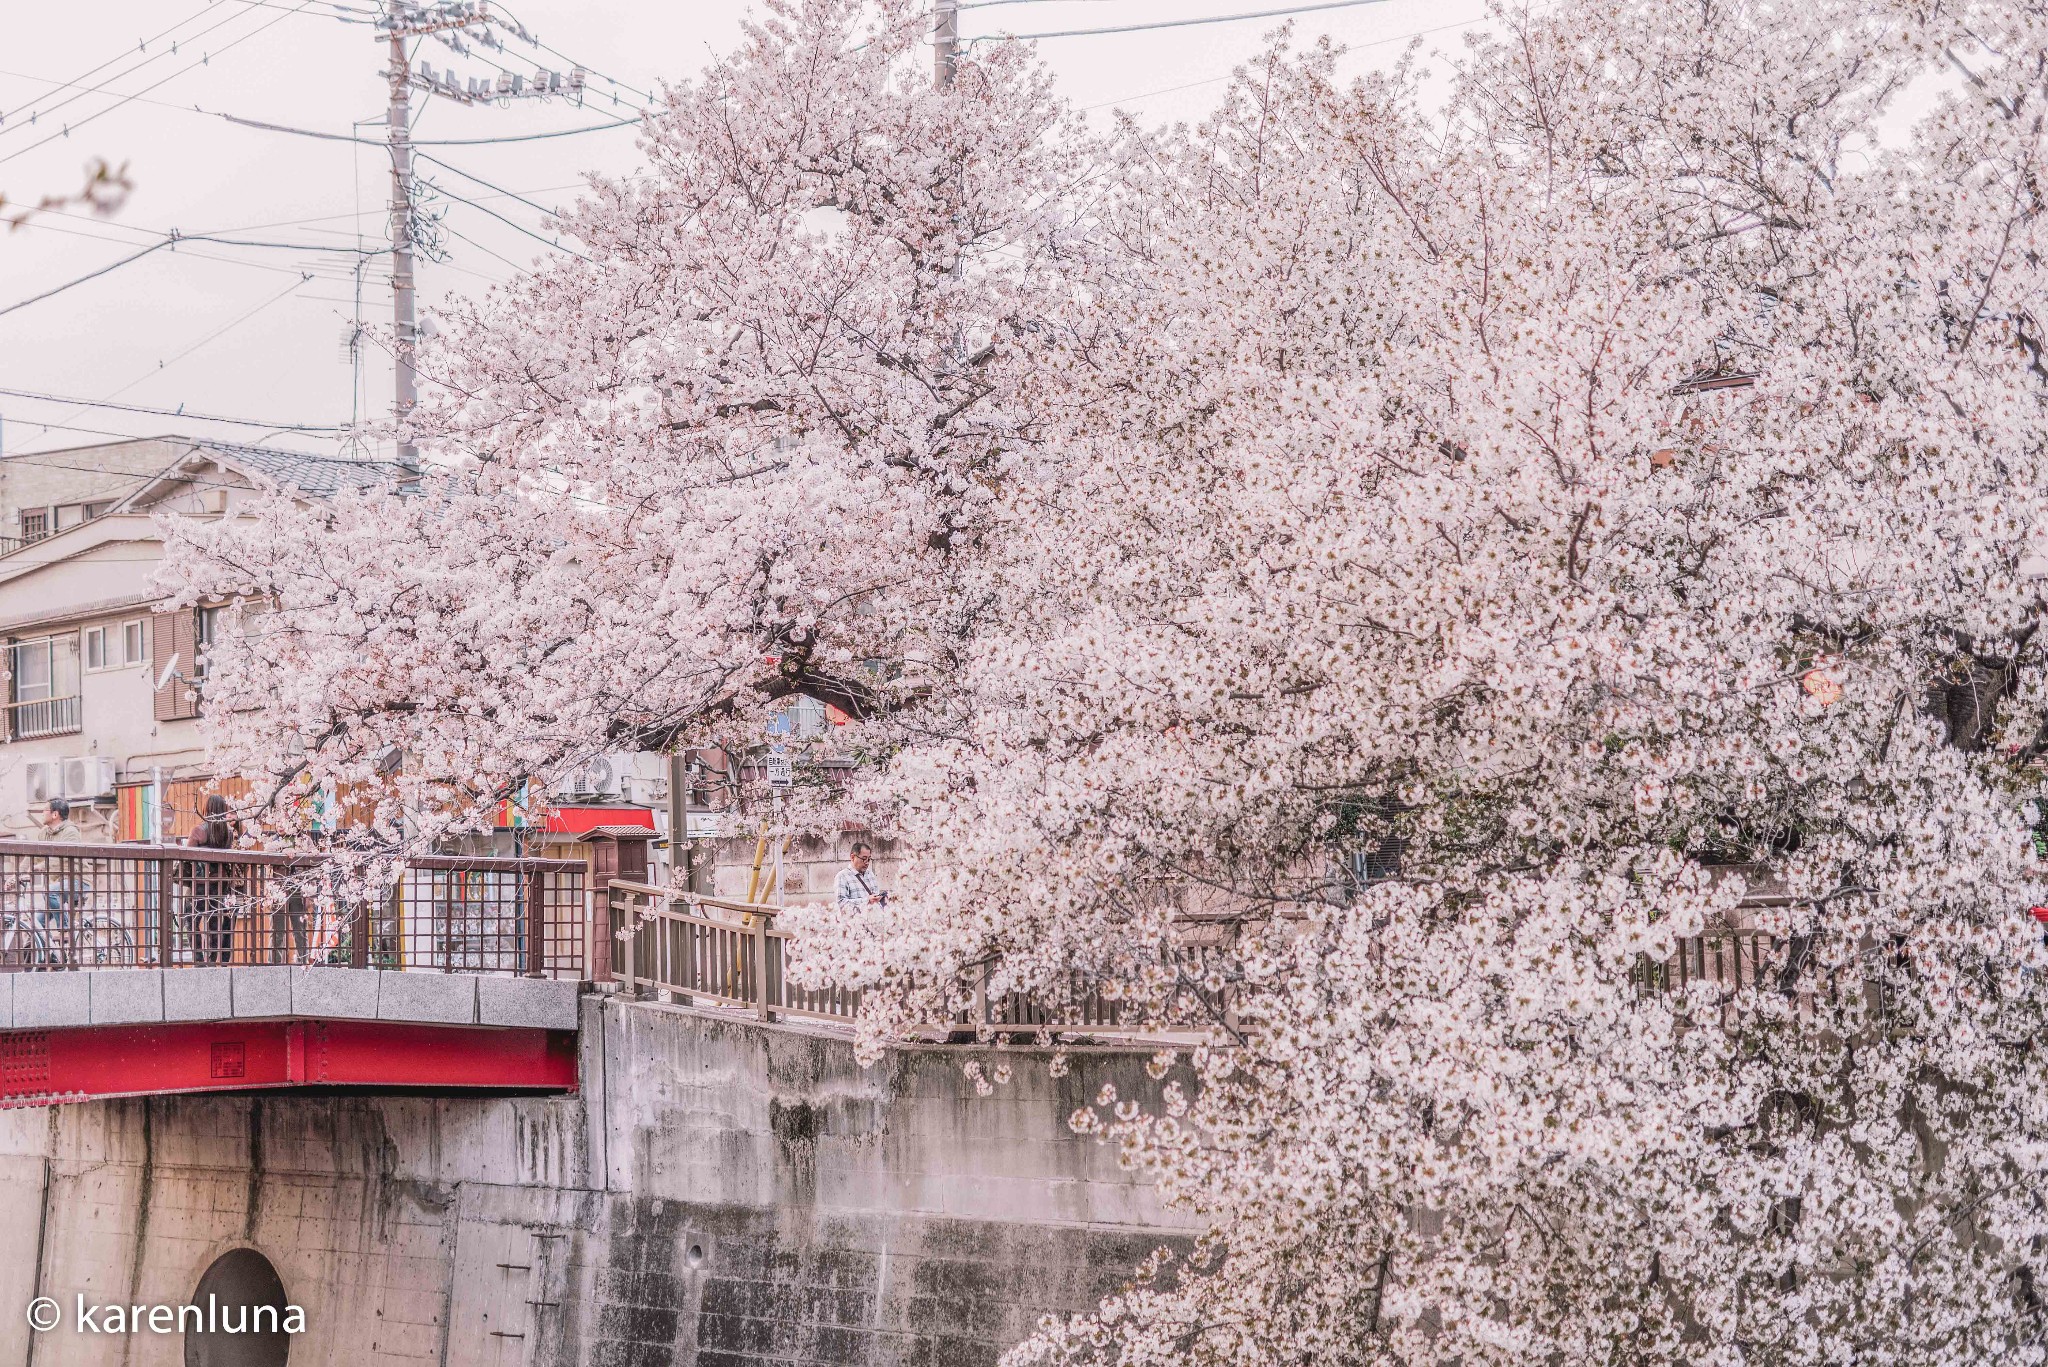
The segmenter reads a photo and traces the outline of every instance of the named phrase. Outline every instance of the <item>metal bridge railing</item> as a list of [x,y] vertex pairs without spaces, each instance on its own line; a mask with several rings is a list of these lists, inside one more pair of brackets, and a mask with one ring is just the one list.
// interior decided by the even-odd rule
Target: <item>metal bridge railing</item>
[[396,881],[367,898],[341,862],[327,856],[153,845],[0,841],[0,971],[308,964],[565,978],[582,977],[587,923],[587,868],[581,861],[443,856],[413,858]]

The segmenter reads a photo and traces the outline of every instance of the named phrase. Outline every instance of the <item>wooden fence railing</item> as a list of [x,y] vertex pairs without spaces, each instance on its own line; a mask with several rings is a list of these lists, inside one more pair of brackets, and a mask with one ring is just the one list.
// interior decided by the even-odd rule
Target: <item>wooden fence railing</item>
[[1804,954],[1804,945],[1757,930],[1722,930],[1680,940],[1672,957],[1662,962],[1644,958],[1634,968],[1638,989],[1645,991],[1683,991],[1696,982],[1709,982],[1730,990],[1769,987],[1784,991],[1794,987]]
[[[860,992],[837,988],[805,989],[787,981],[792,936],[774,925],[779,908],[613,880],[596,931],[612,935],[612,978],[634,997],[663,990],[680,1002],[740,1008],[766,1021],[784,1017],[850,1022],[859,1014]],[[1713,984],[1725,993],[1768,992],[1806,1001],[1837,998],[1845,981],[1840,973],[1816,969],[1811,936],[1782,937],[1754,929],[1724,929],[1682,939],[1667,960],[1639,959],[1630,976],[1639,995],[1684,992],[1696,984]],[[1052,1030],[1129,1034],[1139,1025],[1119,1001],[1076,973],[1059,1007],[1051,1007],[1027,993],[990,994],[985,966],[966,970],[956,995],[970,1005],[934,1028],[988,1027],[999,1031]],[[1191,984],[1184,989],[1191,1019],[1228,1020],[1227,994]],[[1891,985],[1882,972],[1860,976],[1855,990],[1878,1008],[1890,1001]],[[1173,952],[1185,979],[1200,979],[1206,948],[1190,943]],[[1147,1023],[1146,1034],[1172,1033],[1171,1029]]]
[[[752,1011],[759,1019],[798,1018],[850,1023],[859,1013],[860,992],[833,987],[806,989],[788,981],[791,935],[774,927],[779,907],[703,896],[686,896],[649,886],[613,880],[606,901],[606,919],[600,930],[613,936],[613,977],[630,996],[661,989],[684,1003],[718,1005]],[[985,1026],[1001,1031],[1048,1029],[1116,1032],[1125,1024],[1121,1007],[1077,976],[1069,985],[1068,1006],[1056,1011],[1025,993],[989,994],[985,968],[969,971],[958,994],[971,1002],[966,1010],[933,1028],[964,1029]]]
[[1775,993],[1808,1007],[1817,1002],[1860,998],[1867,1009],[1888,1016],[1897,1004],[1898,974],[1905,969],[1900,948],[1868,945],[1855,973],[1824,966],[1816,959],[1814,935],[1781,936],[1750,928],[1722,928],[1680,940],[1669,958],[1658,962],[1645,956],[1633,968],[1632,975],[1638,994],[1683,993],[1696,984],[1712,984],[1727,994],[1747,992]]
[[859,993],[832,989],[813,991],[791,986],[785,976],[790,935],[773,927],[777,907],[706,897],[684,898],[664,890],[615,880],[608,886],[606,931],[614,937],[613,976],[631,996],[659,988],[691,1001],[749,1009],[765,1020],[785,1016],[848,1021],[858,1013]]

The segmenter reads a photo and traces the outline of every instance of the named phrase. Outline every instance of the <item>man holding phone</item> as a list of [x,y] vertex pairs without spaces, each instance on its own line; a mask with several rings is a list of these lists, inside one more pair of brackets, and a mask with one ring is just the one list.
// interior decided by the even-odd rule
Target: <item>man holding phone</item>
[[835,885],[835,901],[842,906],[851,903],[859,905],[886,905],[889,896],[880,890],[870,870],[872,851],[869,843],[858,841],[852,847],[849,866],[839,871]]

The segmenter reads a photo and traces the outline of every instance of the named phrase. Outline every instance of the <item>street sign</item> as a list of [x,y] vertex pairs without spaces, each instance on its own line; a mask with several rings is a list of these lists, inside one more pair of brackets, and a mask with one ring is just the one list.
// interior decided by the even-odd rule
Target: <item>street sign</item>
[[788,754],[778,747],[770,750],[767,755],[766,764],[768,779],[771,787],[778,789],[786,789],[793,785],[793,766]]

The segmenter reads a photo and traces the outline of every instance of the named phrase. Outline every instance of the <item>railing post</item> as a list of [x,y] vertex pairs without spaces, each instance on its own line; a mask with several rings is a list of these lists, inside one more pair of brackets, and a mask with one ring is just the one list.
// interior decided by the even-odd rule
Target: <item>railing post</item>
[[370,963],[370,942],[372,922],[371,903],[367,897],[355,902],[351,912],[350,937],[350,966],[356,968],[367,968]]
[[377,932],[378,921],[391,927],[395,960],[398,968],[407,967],[406,938],[404,916],[406,909],[403,903],[403,879],[393,882],[384,893],[381,918],[373,920],[372,930],[366,941],[373,941]]
[[770,940],[768,932],[772,922],[771,913],[757,911],[752,918],[755,947],[755,988],[758,1019],[768,1023],[774,1019],[769,992],[768,955]]
[[613,910],[623,910],[625,914],[608,918],[618,923],[610,929],[610,935],[616,937],[623,931],[623,946],[624,971],[621,979],[626,996],[636,1000],[639,995],[636,971],[637,928],[634,923],[631,894],[606,886],[607,906]]
[[526,977],[544,977],[546,897],[545,874],[536,868],[527,874],[525,930],[527,968]]
[[155,878],[155,930],[157,967],[168,968],[175,964],[176,945],[173,912],[173,891],[170,874],[170,860],[160,856],[152,861]]

